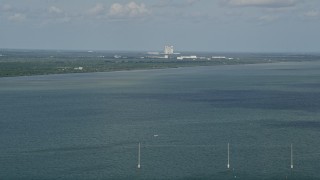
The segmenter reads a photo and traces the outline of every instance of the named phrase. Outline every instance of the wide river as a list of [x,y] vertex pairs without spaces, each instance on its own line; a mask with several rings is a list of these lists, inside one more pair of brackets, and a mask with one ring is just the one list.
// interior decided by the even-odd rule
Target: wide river
[[[115,72],[0,78],[0,179],[236,179],[320,179],[320,60],[311,62],[295,62],[249,65],[237,65]],[[139,141],[141,145],[141,168],[137,169]],[[228,170],[228,142],[230,167]]]

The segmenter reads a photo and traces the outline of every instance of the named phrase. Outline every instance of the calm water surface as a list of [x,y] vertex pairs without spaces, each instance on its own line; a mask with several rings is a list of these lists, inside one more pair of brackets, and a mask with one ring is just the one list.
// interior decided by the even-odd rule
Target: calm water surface
[[[24,77],[0,78],[0,179],[236,179],[320,179],[320,140],[320,61],[308,62],[204,67],[180,68],[172,69],[80,74],[55,75]],[[141,169],[137,170],[138,142],[141,142]],[[290,144],[293,144],[294,170],[290,169]],[[230,142],[230,170],[227,169],[227,146]]]

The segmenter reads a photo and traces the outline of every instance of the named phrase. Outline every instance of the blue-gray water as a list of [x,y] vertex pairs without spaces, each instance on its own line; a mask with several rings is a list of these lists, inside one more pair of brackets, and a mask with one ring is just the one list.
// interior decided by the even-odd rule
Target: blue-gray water
[[[279,63],[271,64],[200,67],[119,72],[37,76],[4,78],[0,78],[0,179],[235,179],[320,179],[319,169],[320,165],[320,61],[309,62]],[[137,170],[138,142],[141,142],[141,169]],[[290,170],[290,143],[293,144],[294,169]],[[231,170],[227,171],[227,143],[230,143],[230,160]]]

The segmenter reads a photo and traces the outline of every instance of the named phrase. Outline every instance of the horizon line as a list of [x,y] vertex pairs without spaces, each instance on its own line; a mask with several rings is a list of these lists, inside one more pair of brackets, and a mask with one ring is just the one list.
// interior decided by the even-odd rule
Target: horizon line
[[[49,49],[43,48],[45,49],[37,48],[0,48],[0,51],[4,50],[11,51],[51,51],[78,52],[87,52],[91,53],[98,52],[118,52],[122,53],[127,52],[135,52],[139,53],[146,52],[144,53],[151,52],[162,52],[162,49],[161,51],[157,50],[121,50],[93,49],[59,49],[47,48]],[[247,54],[245,53],[264,54],[262,53],[269,54],[320,54],[320,51],[316,52],[317,51],[217,51],[211,50],[213,51],[205,50],[182,50],[176,52],[192,52],[197,53],[195,52],[202,53],[241,53]]]

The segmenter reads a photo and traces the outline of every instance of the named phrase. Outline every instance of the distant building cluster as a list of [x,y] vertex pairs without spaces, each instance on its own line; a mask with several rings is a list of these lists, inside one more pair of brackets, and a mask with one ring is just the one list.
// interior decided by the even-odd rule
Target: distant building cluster
[[[163,52],[147,52],[148,56],[146,56],[146,58],[162,59],[168,59],[187,60],[231,60],[234,58],[223,56],[210,56],[212,57],[204,56],[199,56],[186,53],[183,53],[183,55],[180,55],[181,53],[174,52],[174,47],[171,45],[165,45],[164,48]],[[141,58],[145,58],[145,57],[139,57]]]
[[167,44],[164,49],[164,53],[165,55],[169,55],[174,53],[173,50],[173,46],[169,46]]

